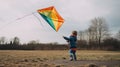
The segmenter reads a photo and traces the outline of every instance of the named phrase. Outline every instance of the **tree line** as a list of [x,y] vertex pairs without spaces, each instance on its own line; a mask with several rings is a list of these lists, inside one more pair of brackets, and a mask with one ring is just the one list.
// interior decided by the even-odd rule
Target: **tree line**
[[120,31],[117,31],[119,32],[113,35],[112,36],[109,30],[109,27],[105,19],[101,17],[96,17],[98,18],[95,18],[90,21],[91,23],[89,27],[87,27],[89,28],[83,31],[79,31],[79,40],[78,45],[79,43],[79,48],[84,49],[93,49],[108,50],[120,50]]
[[[91,23],[89,27],[87,27],[89,28],[83,31],[79,31],[78,34],[78,40],[77,45],[78,49],[84,50],[88,49],[89,50],[120,50],[120,29],[116,34],[112,35],[111,34],[109,30],[109,27],[105,19],[101,17],[98,17],[93,19],[89,22]],[[0,37],[0,49],[3,50],[11,50],[9,49],[14,50],[65,50],[69,48],[69,46],[65,44],[58,44],[57,42],[53,43],[39,43],[39,41],[37,41],[33,40],[29,42],[26,44],[22,44],[20,43],[20,39],[17,37],[12,38],[10,41],[7,41],[5,37]]]

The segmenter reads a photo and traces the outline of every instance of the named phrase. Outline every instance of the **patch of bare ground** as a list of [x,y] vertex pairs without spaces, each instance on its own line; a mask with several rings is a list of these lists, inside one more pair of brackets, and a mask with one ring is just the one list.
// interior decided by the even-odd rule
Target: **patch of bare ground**
[[14,50],[0,50],[0,67],[120,67],[120,52],[108,51],[77,51],[77,56],[78,60],[76,61],[71,61],[67,60],[69,59],[68,51],[66,50],[51,50],[39,51],[41,50],[35,51],[30,51]]

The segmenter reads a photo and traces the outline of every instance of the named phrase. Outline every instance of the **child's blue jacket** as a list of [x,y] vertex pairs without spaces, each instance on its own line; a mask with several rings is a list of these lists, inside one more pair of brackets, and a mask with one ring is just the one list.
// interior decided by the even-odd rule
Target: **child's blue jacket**
[[66,40],[67,40],[68,43],[69,41],[70,48],[76,48],[77,42],[76,44],[77,38],[76,36],[71,36],[69,37],[62,37]]

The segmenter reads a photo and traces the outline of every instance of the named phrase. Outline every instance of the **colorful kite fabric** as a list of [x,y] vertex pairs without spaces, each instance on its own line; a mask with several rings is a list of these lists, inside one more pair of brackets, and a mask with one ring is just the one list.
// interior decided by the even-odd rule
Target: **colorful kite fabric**
[[42,8],[44,9],[39,9],[38,12],[45,20],[55,31],[58,31],[61,26],[64,22],[64,20],[58,13],[54,7],[55,6],[50,6],[52,7]]

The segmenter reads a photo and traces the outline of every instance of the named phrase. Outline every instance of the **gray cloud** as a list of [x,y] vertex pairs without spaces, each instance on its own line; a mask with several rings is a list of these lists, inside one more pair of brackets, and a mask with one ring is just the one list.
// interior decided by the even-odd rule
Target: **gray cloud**
[[[8,25],[0,31],[0,36],[5,36],[11,38],[9,37],[17,36],[21,38],[22,39],[21,41],[25,42],[30,40],[37,39],[41,41],[42,42],[54,42],[56,41],[61,43],[66,42],[60,37],[63,35],[70,35],[71,31],[74,30],[83,30],[87,29],[90,23],[90,20],[95,18],[96,17],[104,17],[110,26],[110,30],[114,32],[120,29],[120,7],[119,9],[120,4],[120,0],[83,0],[68,0],[70,1],[64,0],[27,0],[0,0],[0,27],[1,27],[10,22],[12,22],[12,24]],[[31,15],[16,21],[13,21],[16,19],[32,13],[32,12],[37,12],[35,11],[37,10],[45,7],[52,6],[52,5],[56,7],[57,10],[60,14],[65,20],[64,24],[63,25],[58,32],[55,32],[40,16],[36,13],[36,16],[38,16],[42,22],[39,22],[36,18],[35,16]],[[44,25],[43,27],[41,24],[41,23]],[[55,37],[57,38],[52,38]],[[44,37],[43,35],[44,33]]]

